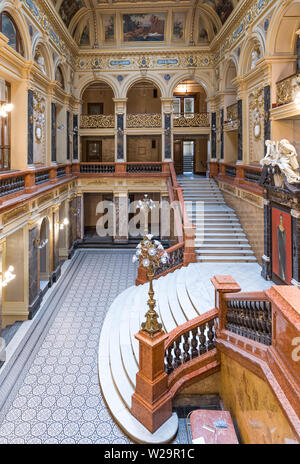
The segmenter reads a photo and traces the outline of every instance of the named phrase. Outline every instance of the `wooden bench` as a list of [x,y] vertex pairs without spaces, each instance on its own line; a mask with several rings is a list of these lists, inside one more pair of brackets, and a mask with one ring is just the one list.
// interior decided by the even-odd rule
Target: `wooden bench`
[[197,410],[192,412],[190,416],[189,415],[192,437],[193,443],[196,444],[240,444],[239,443],[231,417],[230,413],[228,411],[208,410]]

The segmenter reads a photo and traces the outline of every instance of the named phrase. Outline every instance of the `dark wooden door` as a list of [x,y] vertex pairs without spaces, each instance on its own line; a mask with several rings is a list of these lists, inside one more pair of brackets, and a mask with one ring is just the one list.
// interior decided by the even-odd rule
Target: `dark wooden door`
[[183,144],[182,140],[175,140],[174,143],[174,165],[177,176],[183,174]]

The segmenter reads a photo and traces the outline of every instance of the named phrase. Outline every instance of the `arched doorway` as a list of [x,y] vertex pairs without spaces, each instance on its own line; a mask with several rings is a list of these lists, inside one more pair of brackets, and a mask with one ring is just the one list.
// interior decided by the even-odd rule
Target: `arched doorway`
[[[154,83],[147,81],[138,81],[129,90],[127,94],[127,130],[131,132],[127,136],[127,162],[157,162],[161,161],[162,154],[161,126],[162,128],[161,103],[161,94],[160,90]],[[141,129],[151,129],[151,135],[145,134],[145,130],[141,135]]]
[[237,89],[235,85],[235,80],[237,76],[237,71],[236,66],[233,60],[230,60],[225,68],[224,83],[224,115],[223,128],[224,132],[223,137],[223,141],[218,142],[224,144],[219,151],[220,153],[220,160],[226,162],[231,163],[229,162],[236,163],[238,160],[238,128],[240,123],[238,119]]
[[[91,84],[83,91],[82,95],[81,118],[80,125],[81,129],[113,129],[115,126],[114,93],[111,87],[105,82],[99,81]],[[115,158],[115,143],[114,136],[100,136],[96,135],[81,136],[81,161],[86,162],[114,162]]]
[[175,169],[177,174],[188,174],[186,175],[196,174],[205,175],[207,170],[208,143],[209,141],[209,120],[206,91],[200,83],[194,80],[184,80],[175,87],[173,94],[173,119],[174,141],[174,159]]

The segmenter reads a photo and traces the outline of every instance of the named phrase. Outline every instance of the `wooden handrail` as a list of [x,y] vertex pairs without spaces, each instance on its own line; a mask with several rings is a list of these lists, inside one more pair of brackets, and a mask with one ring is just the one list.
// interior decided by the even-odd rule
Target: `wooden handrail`
[[187,332],[192,330],[214,319],[218,316],[218,310],[219,309],[215,308],[175,328],[173,331],[169,332],[168,337],[165,341],[165,350],[167,350],[172,343],[173,343],[180,337]]

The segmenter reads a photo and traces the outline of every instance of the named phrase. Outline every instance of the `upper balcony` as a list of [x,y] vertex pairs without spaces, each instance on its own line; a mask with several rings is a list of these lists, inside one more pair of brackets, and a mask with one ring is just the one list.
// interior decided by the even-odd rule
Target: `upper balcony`
[[201,112],[203,113],[192,113],[188,114],[184,113],[183,114],[179,113],[174,113],[173,116],[173,126],[174,128],[181,127],[210,127],[210,122],[209,113],[205,112]]
[[273,120],[288,119],[299,119],[300,113],[300,72],[298,72],[281,80],[276,84],[276,105],[273,106],[271,113]]

